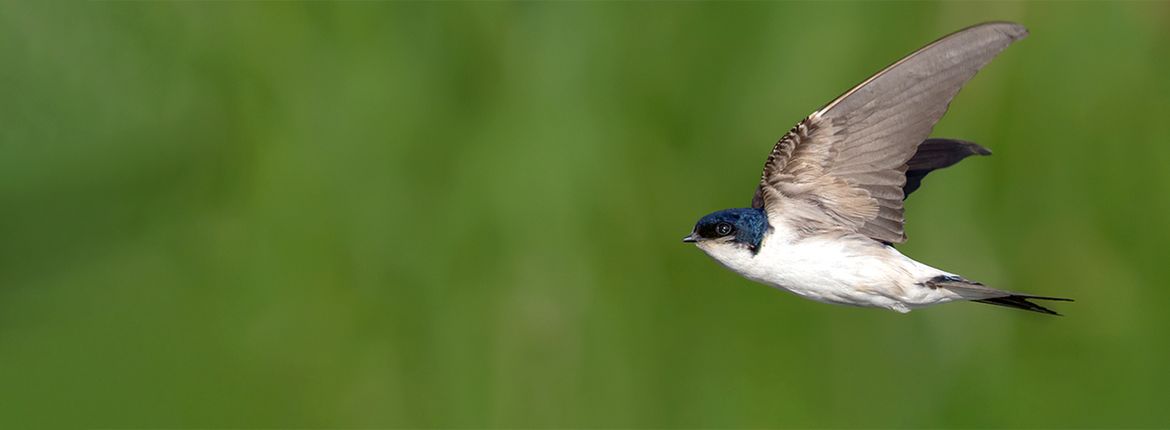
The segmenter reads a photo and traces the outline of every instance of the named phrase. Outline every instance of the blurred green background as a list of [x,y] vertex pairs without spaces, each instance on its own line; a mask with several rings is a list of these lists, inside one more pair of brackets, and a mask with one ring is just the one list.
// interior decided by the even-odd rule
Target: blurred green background
[[[670,2],[452,3],[0,2],[0,427],[1170,427],[1166,393],[1170,378],[1170,263],[1170,3]],[[1053,305],[1068,316],[1056,318],[975,304],[953,304],[905,314],[818,304],[743,280],[679,241],[703,213],[747,205],[770,144],[798,120],[882,67],[941,35],[987,19],[1027,24],[1033,35],[1011,47],[968,85],[934,135],[974,140],[996,152],[931,176],[909,202],[907,255],[1001,288],[1079,299]]]

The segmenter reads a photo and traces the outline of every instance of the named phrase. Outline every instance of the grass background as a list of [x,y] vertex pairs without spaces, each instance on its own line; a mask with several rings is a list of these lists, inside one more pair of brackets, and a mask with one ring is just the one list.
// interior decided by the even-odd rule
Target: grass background
[[[1159,2],[866,2],[574,2],[568,3],[4,2],[0,11],[0,418],[6,427],[1170,427],[1167,245],[1170,230],[1170,4]],[[748,282],[679,242],[700,215],[747,204],[769,146],[795,122],[888,63],[944,34],[987,19],[1027,24],[1033,35],[1011,47],[968,85],[934,135],[974,140],[996,152],[932,176],[908,203],[908,255],[1000,288],[1078,298],[1054,318],[973,304],[950,305],[904,314],[818,304]]]

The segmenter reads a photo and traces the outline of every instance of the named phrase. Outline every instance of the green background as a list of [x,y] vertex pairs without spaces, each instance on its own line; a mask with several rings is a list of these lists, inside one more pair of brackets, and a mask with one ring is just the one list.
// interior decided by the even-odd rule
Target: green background
[[[1170,3],[671,2],[453,3],[4,2],[0,15],[0,426],[27,427],[1170,427],[1166,388],[1170,381],[1170,262]],[[1079,300],[1055,305],[1063,319],[964,302],[901,314],[815,303],[743,280],[680,240],[703,213],[747,205],[768,149],[795,122],[888,63],[944,34],[987,19],[1021,21],[1033,34],[1010,48],[968,85],[934,135],[974,140],[996,152],[933,175],[908,203],[908,256],[998,287]]]

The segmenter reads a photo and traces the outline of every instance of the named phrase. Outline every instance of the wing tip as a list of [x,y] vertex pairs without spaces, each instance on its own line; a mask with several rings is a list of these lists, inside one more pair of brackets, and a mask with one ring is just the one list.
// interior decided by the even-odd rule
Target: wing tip
[[924,141],[923,144],[946,145],[954,145],[959,147],[969,155],[974,155],[987,156],[992,155],[992,151],[989,149],[977,143],[965,140],[945,138],[931,138]]
[[1028,29],[1022,25],[1014,22],[1006,21],[991,21],[975,25],[974,27],[994,27],[1013,41],[1025,38],[1030,34]]
[[992,155],[992,151],[985,147],[976,143],[968,141],[964,141],[955,139],[963,148],[969,155],[989,156]]

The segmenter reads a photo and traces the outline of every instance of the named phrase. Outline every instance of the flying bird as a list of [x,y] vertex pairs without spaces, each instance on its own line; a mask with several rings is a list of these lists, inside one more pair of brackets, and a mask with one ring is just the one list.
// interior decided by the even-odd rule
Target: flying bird
[[990,151],[977,144],[956,139],[927,139],[960,88],[1005,47],[1029,34],[1023,26],[1003,21],[976,25],[941,38],[878,72],[798,123],[775,144],[768,157],[750,207],[722,210],[702,217],[683,241],[692,243],[721,264],[751,280],[826,303],[882,308],[904,313],[922,307],[956,301],[971,301],[1055,315],[1059,314],[1031,300],[1072,301],[1065,298],[1039,296],[999,290],[919,262],[904,255],[892,245],[905,242],[903,201],[931,171],[952,165],[971,155],[990,155]]

